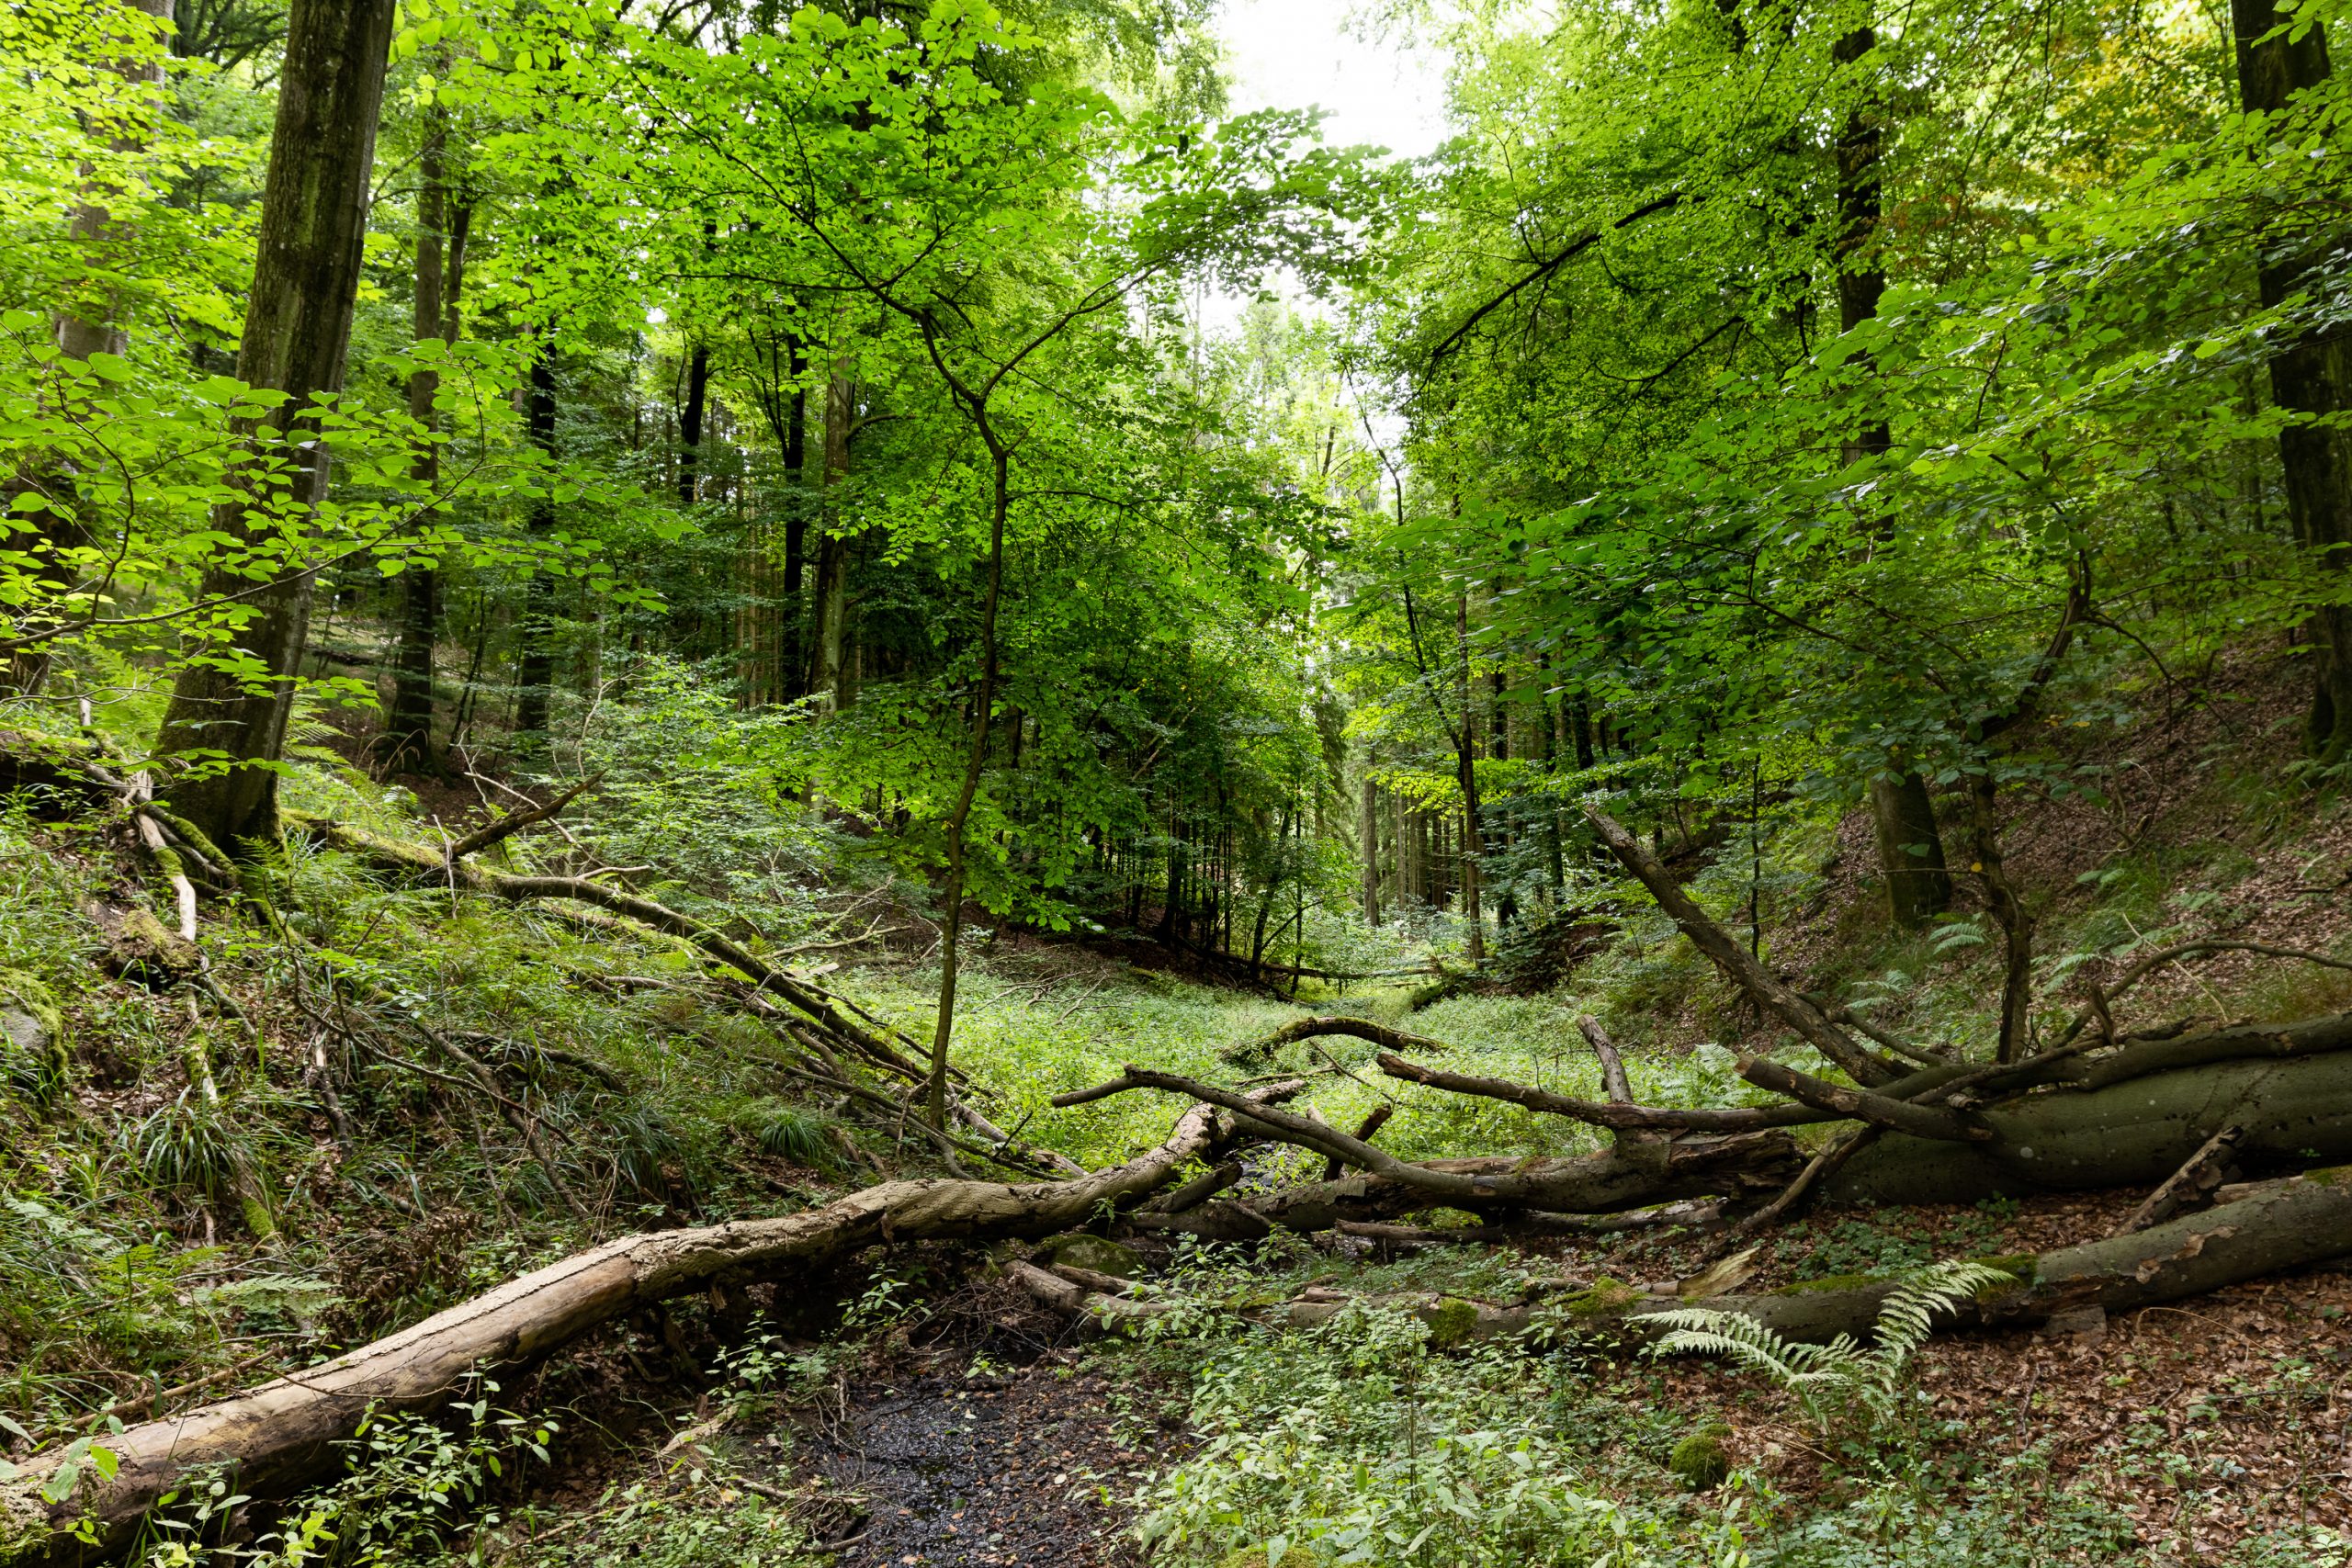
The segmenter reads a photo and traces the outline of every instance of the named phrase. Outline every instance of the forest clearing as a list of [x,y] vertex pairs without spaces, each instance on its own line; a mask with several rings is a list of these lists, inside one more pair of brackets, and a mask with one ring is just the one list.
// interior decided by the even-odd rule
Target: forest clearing
[[1730,1568],[2352,1565],[2352,270],[2334,0],[2154,10],[2102,0],[1545,5],[1457,0],[13,0],[0,41],[0,1568],[492,1564]]

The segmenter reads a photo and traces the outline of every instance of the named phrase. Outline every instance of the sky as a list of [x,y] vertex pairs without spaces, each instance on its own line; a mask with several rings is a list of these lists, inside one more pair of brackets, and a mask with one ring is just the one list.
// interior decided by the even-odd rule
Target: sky
[[[1445,134],[1443,63],[1437,52],[1396,36],[1365,38],[1354,21],[1363,0],[1224,0],[1217,28],[1227,48],[1231,110],[1317,107],[1329,111],[1322,130],[1329,146],[1377,145],[1401,156],[1420,156],[1433,151]],[[1246,301],[1241,296],[1220,294],[1200,299],[1201,321],[1211,332],[1230,331],[1238,324]],[[1293,283],[1276,278],[1273,288],[1305,310],[1317,310]]]
[[1325,126],[1326,141],[1336,146],[1372,142],[1409,157],[1428,153],[1442,140],[1444,104],[1442,62],[1432,50],[1414,49],[1401,38],[1363,39],[1353,22],[1362,0],[1226,0],[1219,24],[1234,80],[1231,107],[1239,112],[1269,107],[1320,107],[1332,112]]

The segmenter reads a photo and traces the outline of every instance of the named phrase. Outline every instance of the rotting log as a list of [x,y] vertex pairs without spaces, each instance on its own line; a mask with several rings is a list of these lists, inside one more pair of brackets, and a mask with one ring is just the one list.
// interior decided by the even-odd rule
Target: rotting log
[[[2336,1168],[2264,1186],[2240,1200],[2143,1230],[2029,1255],[1980,1260],[2013,1276],[2015,1286],[1984,1291],[1940,1316],[1939,1329],[2030,1326],[2096,1308],[2111,1314],[2166,1304],[2256,1279],[2352,1256],[2352,1168]],[[1401,1306],[1458,1338],[1514,1335],[1538,1326],[1632,1348],[1660,1337],[1657,1314],[1693,1304],[1753,1318],[1787,1340],[1819,1343],[1845,1335],[1866,1339],[1902,1277],[1890,1275],[1810,1281],[1763,1293],[1682,1295],[1675,1284],[1648,1288],[1603,1279],[1577,1292],[1498,1303],[1435,1297],[1363,1298],[1371,1303]],[[1015,1278],[1038,1299],[1067,1312],[1092,1314],[1109,1323],[1146,1319],[1168,1309],[1164,1303],[1108,1297],[1043,1271],[1014,1269]],[[1347,1297],[1304,1298],[1250,1311],[1253,1320],[1277,1326],[1307,1327],[1328,1320],[1350,1304]]]
[[150,1509],[192,1471],[225,1466],[242,1492],[259,1497],[284,1496],[333,1472],[339,1450],[369,1410],[429,1408],[447,1399],[471,1371],[533,1362],[638,1308],[722,1281],[769,1276],[881,1244],[941,1239],[976,1241],[1048,1235],[1089,1223],[1103,1211],[1156,1191],[1187,1161],[1216,1147],[1221,1130],[1207,1106],[1183,1114],[1167,1141],[1130,1161],[1074,1180],[1022,1184],[940,1179],[888,1181],[799,1214],[621,1237],[582,1252],[344,1356],[225,1400],[103,1439],[119,1467],[108,1481],[85,1469],[75,1493],[54,1506],[39,1496],[57,1461],[35,1458],[0,1486],[0,1568],[60,1568],[102,1560],[126,1548]]
[[[2352,1052],[2339,1046],[2324,1054],[2278,1055],[2267,1059],[2203,1060],[2089,1089],[2052,1090],[1986,1109],[1979,1113],[1995,1135],[1991,1142],[1967,1145],[1889,1134],[1821,1184],[1822,1201],[1849,1204],[1965,1203],[1994,1197],[2156,1185],[2171,1176],[2222,1128],[2234,1123],[2243,1129],[2234,1160],[2250,1173],[2285,1172],[2352,1162]],[[2274,1039],[2337,1034],[2344,1021],[2325,1020],[2267,1032]]]

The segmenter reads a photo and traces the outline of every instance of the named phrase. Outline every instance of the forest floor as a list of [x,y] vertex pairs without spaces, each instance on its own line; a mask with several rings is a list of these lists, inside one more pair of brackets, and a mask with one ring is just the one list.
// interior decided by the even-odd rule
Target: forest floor
[[[611,1562],[1125,1565],[1138,1523],[1405,1505],[1381,1459],[1443,1418],[1532,1445],[1555,1497],[1609,1504],[1665,1564],[1716,1563],[1735,1525],[1765,1565],[2016,1568],[2059,1562],[2344,1568],[2352,1541],[2352,1273],[2312,1269],[2110,1321],[2097,1334],[1956,1336],[1924,1349],[1887,1430],[1826,1429],[1768,1380],[1700,1360],[1621,1359],[1540,1347],[1510,1366],[1477,1356],[1404,1358],[1332,1332],[1280,1336],[1201,1323],[1155,1337],[1092,1341],[971,1270],[979,1257],[899,1254],[760,1296],[788,1376],[746,1381],[742,1332],[696,1303],[614,1330],[505,1392],[565,1424],[553,1467],[510,1470],[478,1555],[542,1568]],[[0,817],[0,968],[54,988],[73,1059],[61,1096],[0,1151],[0,1410],[31,1433],[73,1432],[104,1406],[176,1409],[403,1325],[605,1235],[805,1207],[921,1162],[904,1137],[779,1077],[763,1032],[661,942],[383,880],[338,852],[302,846],[280,867],[298,930],[277,942],[208,906],[211,976],[236,1011],[105,971],[109,913],[156,900],[104,824]],[[1379,1077],[1363,1042],[1254,1044],[1307,1011],[1361,1012],[1444,1043],[1448,1066],[1593,1099],[1601,1086],[1576,1020],[1590,1012],[1623,1043],[1636,1098],[1666,1104],[1753,1104],[1724,1047],[1755,1040],[1760,1022],[1653,912],[1630,900],[1611,911],[1621,936],[1539,994],[1464,993],[1414,1010],[1410,984],[1307,987],[1295,1002],[1136,963],[1134,952],[1009,933],[980,944],[957,1010],[957,1056],[996,1121],[1098,1168],[1160,1140],[1178,1106],[1146,1093],[1057,1110],[1052,1095],[1116,1077],[1127,1060],[1220,1082],[1297,1073],[1334,1123],[1395,1099],[1380,1144],[1402,1156],[1562,1154],[1597,1146],[1591,1132],[1498,1102],[1426,1093]],[[2352,810],[2291,776],[2293,704],[2275,671],[2219,676],[2212,699],[2098,738],[2011,814],[2012,865],[2039,890],[2046,991],[2062,998],[2119,947],[2219,935],[2346,953],[2352,941]],[[1995,951],[1966,899],[1937,932],[1905,937],[1876,919],[1859,822],[1820,819],[1700,873],[1700,895],[1720,910],[1758,895],[1777,965],[1917,1039],[1983,1049]],[[1445,1247],[1396,1259],[1308,1242],[1148,1254],[1163,1289],[1212,1306],[1325,1288],[1503,1299],[1530,1275],[1658,1280],[1689,1272],[1708,1238],[1673,1232],[1604,1243]],[[1772,1234],[1755,1260],[1760,1286],[2044,1248],[2106,1234],[2140,1192],[1894,1211],[1817,1211]],[[311,1092],[334,970],[499,1047],[532,1111],[565,1134],[544,1163],[506,1136],[497,1115],[425,1073],[395,1017],[341,1064],[345,1130]],[[2134,994],[2132,1021],[2299,1017],[2346,1005],[2346,976],[2226,953]],[[822,965],[830,981],[902,1026],[924,1028],[937,976],[919,953],[846,949]],[[298,805],[418,837],[414,803],[328,767],[288,776]],[[1717,1419],[1739,1478],[1715,1495],[1684,1495],[1668,1467],[1681,1438]],[[1227,1497],[1206,1455],[1219,1444],[1262,1466],[1259,1492]],[[1283,1148],[1254,1157],[1253,1184],[1306,1174],[1321,1160]],[[1223,1564],[1227,1549],[1197,1530],[1148,1560]],[[1410,1378],[1373,1401],[1353,1365],[1374,1350]],[[241,1224],[239,1184],[266,1192],[275,1232]],[[384,1561],[438,1561],[416,1541]],[[558,1181],[594,1215],[569,1216]],[[888,1311],[853,1311],[887,1285]]]

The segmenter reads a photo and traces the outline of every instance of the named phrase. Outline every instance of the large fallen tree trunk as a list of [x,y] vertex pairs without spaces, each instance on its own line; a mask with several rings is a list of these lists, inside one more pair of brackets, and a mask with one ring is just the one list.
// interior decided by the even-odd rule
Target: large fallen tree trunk
[[[2020,1064],[1992,1077],[1956,1065],[1922,1072],[1870,1092],[1870,1098],[1937,1095],[1971,1079],[2004,1096],[1970,1116],[1966,1141],[1887,1132],[1817,1178],[1820,1201],[1851,1204],[1969,1202],[1990,1197],[2155,1185],[2169,1178],[2225,1125],[2239,1129],[2233,1159],[2249,1173],[2280,1173],[2352,1161],[2352,1015],[2333,1015],[2291,1025],[2242,1028]],[[1250,1240],[1277,1228],[1311,1232],[1448,1207],[1502,1219],[1522,1212],[1609,1214],[1699,1197],[1758,1201],[1797,1178],[1807,1154],[1784,1129],[1837,1122],[1837,1113],[1805,1105],[1711,1111],[1583,1101],[1497,1080],[1440,1072],[1384,1054],[1378,1062],[1391,1077],[1446,1090],[1498,1098],[1600,1126],[1619,1134],[1611,1150],[1577,1156],[1406,1161],[1317,1122],[1277,1112],[1241,1113],[1246,1133],[1298,1145],[1356,1168],[1358,1174],[1130,1222],[1139,1227]],[[1057,1098],[1072,1104],[1131,1090],[1158,1089],[1236,1107],[1235,1091],[1133,1066],[1120,1079]],[[1315,1020],[1287,1029],[1292,1040],[1309,1037]]]
[[[2013,1277],[2015,1285],[1984,1292],[1943,1315],[1939,1327],[2028,1326],[2097,1310],[2113,1314],[2165,1304],[2271,1274],[2352,1256],[2352,1169],[2338,1169],[2268,1183],[2241,1200],[2152,1228],[2031,1255],[1981,1260]],[[1808,1282],[1758,1294],[1684,1294],[1670,1284],[1647,1288],[1603,1280],[1570,1293],[1550,1289],[1534,1297],[1499,1303],[1452,1301],[1435,1294],[1366,1298],[1420,1316],[1435,1329],[1464,1337],[1512,1335],[1542,1327],[1634,1346],[1658,1337],[1657,1314],[1692,1304],[1750,1317],[1788,1340],[1820,1343],[1846,1335],[1867,1339],[1901,1276]],[[1114,1295],[1035,1268],[1015,1267],[1012,1276],[1037,1300],[1069,1313],[1088,1313],[1111,1326],[1147,1321],[1174,1309],[1175,1303]],[[1248,1310],[1248,1316],[1271,1326],[1312,1327],[1345,1310],[1350,1299],[1329,1292]]]
[[971,1241],[1043,1235],[1075,1227],[1161,1188],[1188,1159],[1215,1150],[1227,1134],[1207,1106],[1186,1112],[1166,1142],[1125,1164],[1073,1180],[1021,1185],[939,1179],[890,1181],[800,1214],[622,1237],[576,1255],[351,1353],[219,1403],[100,1439],[117,1466],[109,1480],[85,1466],[78,1489],[55,1506],[40,1499],[57,1460],[29,1461],[0,1488],[0,1568],[64,1568],[116,1553],[132,1539],[144,1515],[191,1470],[225,1466],[242,1493],[280,1497],[334,1471],[339,1450],[370,1409],[426,1409],[445,1400],[472,1371],[530,1362],[638,1308],[723,1280],[763,1278],[879,1244],[935,1239]]

